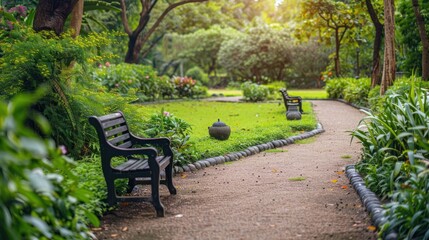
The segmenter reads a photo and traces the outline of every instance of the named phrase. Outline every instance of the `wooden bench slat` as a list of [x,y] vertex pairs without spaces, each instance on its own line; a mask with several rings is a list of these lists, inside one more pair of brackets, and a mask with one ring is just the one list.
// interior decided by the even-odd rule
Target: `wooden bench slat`
[[117,113],[113,113],[111,114],[106,115],[102,116],[96,118],[98,118],[100,122],[103,122],[108,120],[115,119],[123,116],[121,115],[123,114]]
[[102,128],[104,129],[117,125],[121,125],[119,124],[125,123],[125,119],[121,117],[121,118],[116,119],[107,121],[106,122],[102,122]]
[[132,147],[132,142],[131,141],[127,141],[123,143],[117,146],[117,147],[124,148],[128,148]]
[[125,125],[123,126],[121,126],[108,131],[105,131],[105,133],[106,137],[110,137],[120,133],[126,132],[128,131],[128,127]]
[[128,133],[121,135],[114,138],[108,141],[112,144],[115,145],[117,145],[119,143],[126,141],[125,142],[129,139],[130,139],[130,134]]
[[129,160],[114,168],[115,170],[120,171],[126,172],[127,171],[132,171],[145,170],[145,169],[149,170],[148,160]]

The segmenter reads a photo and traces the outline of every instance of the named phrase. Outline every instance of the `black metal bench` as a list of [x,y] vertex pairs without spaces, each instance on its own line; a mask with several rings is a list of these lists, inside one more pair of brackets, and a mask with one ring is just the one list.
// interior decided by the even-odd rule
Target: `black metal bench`
[[298,96],[289,96],[286,89],[282,88],[284,89],[280,89],[280,91],[282,94],[282,95],[286,109],[286,111],[289,111],[291,106],[296,106],[301,114],[303,113],[302,104],[302,98]]
[[[109,205],[113,205],[119,202],[136,202],[147,201],[152,203],[158,217],[164,217],[164,207],[160,201],[159,190],[160,183],[166,185],[171,194],[176,194],[176,190],[173,184],[172,178],[173,162],[173,153],[170,146],[170,140],[167,138],[141,138],[137,137],[130,132],[126,121],[121,111],[120,112],[98,117],[94,116],[89,117],[89,122],[93,125],[97,132],[99,140],[103,174],[107,185],[108,194],[107,198]],[[115,180],[121,178],[128,179],[128,192],[132,191],[135,185],[140,184],[151,184],[151,198],[139,196],[117,196],[115,185]],[[112,166],[111,162],[113,157],[123,157],[128,160],[117,166]],[[161,172],[165,171],[165,179],[161,179]],[[157,151],[162,150],[162,155]]]

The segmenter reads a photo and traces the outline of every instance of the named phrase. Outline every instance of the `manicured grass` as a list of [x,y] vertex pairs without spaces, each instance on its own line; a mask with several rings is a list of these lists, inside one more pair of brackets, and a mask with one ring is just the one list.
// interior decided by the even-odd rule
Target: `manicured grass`
[[324,89],[307,89],[303,90],[295,89],[297,90],[292,89],[288,90],[288,94],[292,96],[299,96],[303,98],[304,99],[326,99],[328,98],[328,94],[327,93]]
[[[265,103],[228,103],[197,101],[185,101],[183,102],[174,102],[158,104],[144,105],[144,110],[147,116],[154,113],[158,113],[163,109],[191,124],[193,128],[193,132],[190,140],[195,143],[195,146],[201,158],[222,155],[229,152],[244,150],[247,147],[277,139],[283,139],[297,134],[301,132],[314,129],[316,125],[316,119],[312,111],[310,103],[304,102],[303,106],[305,113],[300,121],[287,121],[285,117],[285,109],[284,105],[277,102]],[[228,140],[222,141],[211,138],[208,133],[208,127],[219,119],[231,127],[231,135]]]

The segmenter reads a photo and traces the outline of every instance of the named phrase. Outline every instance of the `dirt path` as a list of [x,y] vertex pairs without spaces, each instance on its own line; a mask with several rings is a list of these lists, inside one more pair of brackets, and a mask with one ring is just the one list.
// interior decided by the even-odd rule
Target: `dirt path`
[[[360,147],[357,143],[350,144],[350,135],[348,131],[353,130],[363,115],[357,110],[342,103],[331,101],[313,101],[315,111],[326,132],[321,134],[310,140],[281,148],[282,152],[264,152],[230,163],[207,168],[193,173],[188,173],[175,177],[175,183],[178,189],[178,195],[170,196],[163,185],[162,190],[162,201],[166,208],[166,218],[156,218],[152,206],[144,203],[133,203],[122,205],[120,209],[107,215],[103,218],[101,230],[93,231],[99,239],[376,239],[376,234],[366,229],[371,225],[368,215],[364,210],[357,195],[350,185],[344,173],[344,167],[357,161],[359,157]],[[139,191],[148,191],[143,188]]]

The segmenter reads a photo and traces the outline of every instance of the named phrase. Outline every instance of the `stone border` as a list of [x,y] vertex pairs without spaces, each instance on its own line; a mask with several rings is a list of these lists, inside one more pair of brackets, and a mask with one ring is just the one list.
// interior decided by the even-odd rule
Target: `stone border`
[[357,105],[353,103],[351,103],[343,99],[332,99],[348,105],[360,110],[364,110],[368,112],[372,111],[368,108]]
[[290,137],[286,139],[274,140],[267,143],[249,147],[242,151],[230,153],[226,154],[222,156],[213,157],[197,161],[193,163],[182,166],[184,167],[174,166],[174,173],[190,172],[202,169],[206,168],[204,167],[214,166],[218,164],[222,164],[226,162],[235,161],[245,157],[250,156],[262,152],[266,150],[277,148],[292,144],[296,141],[308,138],[324,132],[323,126],[318,122],[316,129],[294,136]]
[[385,211],[381,203],[376,194],[366,187],[364,180],[356,170],[354,165],[348,165],[345,170],[346,174],[354,188],[358,194],[363,205],[365,206],[366,210],[369,214],[374,225],[379,229],[387,220],[384,216]]

